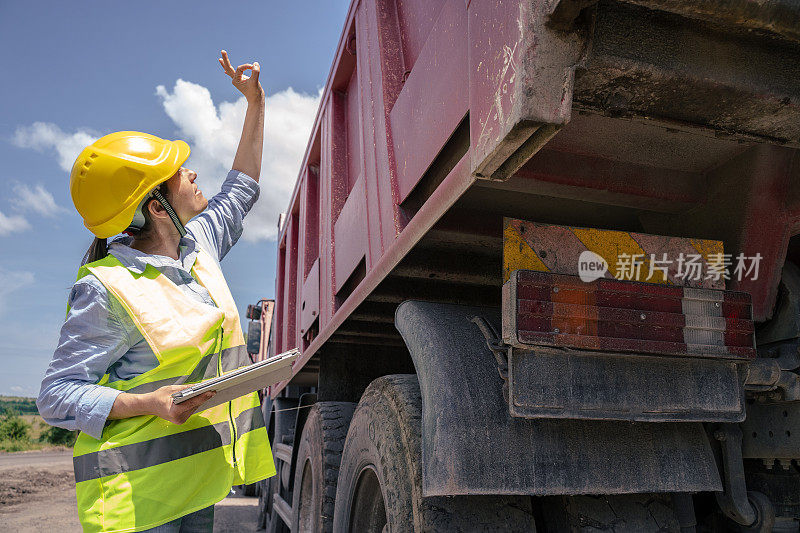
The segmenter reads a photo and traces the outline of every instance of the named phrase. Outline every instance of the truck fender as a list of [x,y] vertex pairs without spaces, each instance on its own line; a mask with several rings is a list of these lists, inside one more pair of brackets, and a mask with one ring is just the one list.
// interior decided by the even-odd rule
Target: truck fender
[[503,394],[503,383],[495,357],[489,349],[485,338],[472,319],[480,315],[500,331],[500,308],[474,307],[409,300],[400,304],[396,310],[395,323],[412,357],[420,385],[422,400],[422,463],[423,495],[428,496],[448,496],[478,494],[516,494],[549,495],[721,491],[722,487],[719,472],[706,434],[701,423],[664,423],[558,419],[527,419],[512,417]]

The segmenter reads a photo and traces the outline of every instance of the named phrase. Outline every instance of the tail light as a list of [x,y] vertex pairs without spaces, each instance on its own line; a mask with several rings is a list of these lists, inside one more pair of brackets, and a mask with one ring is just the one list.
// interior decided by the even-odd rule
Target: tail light
[[616,352],[747,360],[755,357],[750,294],[723,290],[658,285],[604,278],[589,282],[582,281],[577,276],[518,269],[504,286],[503,336],[506,343],[517,346],[542,346],[565,347]]

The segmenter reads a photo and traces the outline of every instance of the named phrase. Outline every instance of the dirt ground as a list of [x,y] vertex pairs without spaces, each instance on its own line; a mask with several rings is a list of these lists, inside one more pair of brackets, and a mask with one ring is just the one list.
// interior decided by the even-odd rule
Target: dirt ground
[[[77,533],[81,531],[76,509],[74,479],[70,451],[40,452],[0,453],[0,531],[33,532],[57,530],[61,533]],[[247,498],[233,495],[216,505],[214,532],[254,532],[258,510],[258,498]]]

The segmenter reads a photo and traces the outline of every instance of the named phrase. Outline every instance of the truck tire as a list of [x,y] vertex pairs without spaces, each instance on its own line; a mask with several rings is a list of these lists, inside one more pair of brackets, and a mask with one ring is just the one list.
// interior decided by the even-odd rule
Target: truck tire
[[356,404],[349,402],[317,402],[310,410],[303,429],[298,451],[293,488],[292,515],[292,531],[331,533],[333,526],[334,501],[342,452],[348,429]]
[[626,494],[621,495],[609,495],[553,496],[536,498],[540,510],[537,533],[567,532],[574,533],[585,533],[601,531],[619,533],[681,532],[681,528],[673,508],[670,496],[665,494]]
[[242,485],[240,487],[243,496],[248,497],[258,497],[259,493],[258,492],[258,483]]
[[256,529],[261,530],[266,529],[269,515],[271,512],[271,502],[270,479],[266,479],[259,481],[261,487],[259,491],[259,512],[258,512]]
[[262,523],[267,533],[289,533],[289,528],[275,510],[273,506],[273,495],[278,489],[277,487],[279,482],[277,474],[264,481],[264,485],[262,493],[260,497],[260,503],[263,513],[263,517],[259,514],[258,522],[260,527]]
[[375,380],[368,386],[357,407],[350,425],[341,460],[335,506],[333,529],[335,533],[353,532],[363,533],[389,531],[393,533],[421,531],[429,532],[490,531],[536,531],[530,497],[468,496],[422,498],[421,446],[421,397],[416,375],[388,375]]

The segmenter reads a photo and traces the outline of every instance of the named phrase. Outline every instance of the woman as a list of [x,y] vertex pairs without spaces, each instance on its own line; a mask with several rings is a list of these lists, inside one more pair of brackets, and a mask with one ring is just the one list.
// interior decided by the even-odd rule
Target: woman
[[[208,202],[194,183],[198,175],[183,166],[190,149],[184,141],[169,141],[138,132],[118,132],[99,139],[80,154],[72,170],[70,186],[75,206],[96,238],[84,261],[69,297],[68,311],[58,346],[44,378],[37,404],[42,417],[50,424],[81,431],[73,451],[79,516],[85,531],[212,531],[214,503],[225,497],[233,484],[252,483],[276,473],[256,393],[193,414],[213,393],[174,405],[171,394],[187,386],[249,363],[236,307],[218,264],[242,233],[242,220],[257,199],[263,140],[264,93],[259,83],[259,63],[240,65],[235,71],[223,49],[219,62],[249,103],[237,152],[221,191]],[[106,245],[106,239],[122,232],[128,233]]]

